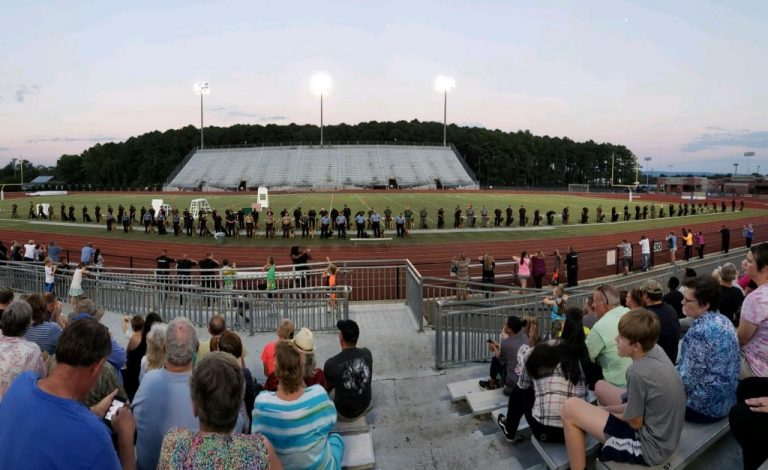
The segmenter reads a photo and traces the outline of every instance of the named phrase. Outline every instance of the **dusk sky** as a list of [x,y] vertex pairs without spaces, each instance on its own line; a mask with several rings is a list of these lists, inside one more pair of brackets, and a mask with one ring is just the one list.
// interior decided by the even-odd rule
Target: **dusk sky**
[[309,78],[320,70],[333,76],[333,90],[325,101],[325,123],[412,120],[442,121],[442,96],[433,90],[433,80],[441,73],[455,78],[456,88],[448,97],[448,122],[508,131],[529,130],[534,134],[627,145],[641,161],[648,156],[655,171],[733,171],[733,162],[740,162],[739,173],[746,173],[745,151],[755,151],[750,170],[768,173],[768,2],[759,0],[593,1],[331,1],[197,1],[67,2],[3,1],[0,60],[0,166],[19,156],[37,163],[54,164],[61,154],[78,153],[98,142],[120,141],[142,133],[199,124],[199,98],[192,92],[195,81],[208,80],[211,91],[205,102],[206,125],[319,123],[319,99],[310,93]]

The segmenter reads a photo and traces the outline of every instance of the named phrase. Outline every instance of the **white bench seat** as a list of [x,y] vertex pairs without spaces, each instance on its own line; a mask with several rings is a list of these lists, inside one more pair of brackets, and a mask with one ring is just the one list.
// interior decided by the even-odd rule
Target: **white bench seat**
[[451,399],[453,403],[464,400],[468,393],[478,392],[482,391],[479,385],[479,379],[475,378],[473,379],[468,379],[463,381],[450,383],[447,385]]
[[685,422],[680,441],[674,453],[663,464],[649,467],[645,466],[613,462],[596,462],[596,468],[606,470],[652,469],[661,470],[669,470],[682,469],[689,465],[712,445],[730,431],[727,417],[714,423],[704,424]]
[[374,468],[375,464],[372,439],[370,432],[362,432],[360,433],[350,433],[341,435],[344,442],[344,455],[342,461],[342,468],[353,470],[358,470]]
[[[530,440],[544,461],[549,470],[564,470],[569,468],[569,464],[566,446],[564,443],[543,442],[539,441],[534,437]],[[593,454],[599,447],[600,442],[592,436],[586,435],[586,452],[587,456]]]
[[470,407],[474,416],[479,416],[491,413],[494,409],[502,408],[508,405],[509,398],[503,394],[503,388],[485,391],[473,392],[467,394],[465,399]]
[[366,416],[365,414],[355,419],[350,421],[346,421],[338,420],[335,429],[334,427],[334,432],[344,433],[367,432],[369,429]]

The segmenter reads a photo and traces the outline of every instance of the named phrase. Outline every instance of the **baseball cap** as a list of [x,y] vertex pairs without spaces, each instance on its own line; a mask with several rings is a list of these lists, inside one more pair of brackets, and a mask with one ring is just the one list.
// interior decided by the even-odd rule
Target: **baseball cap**
[[294,335],[293,342],[295,346],[303,352],[311,353],[315,351],[314,339],[311,330],[305,327],[303,327]]
[[662,294],[663,292],[662,288],[658,281],[652,279],[648,279],[641,285],[640,290],[646,293],[651,294]]
[[344,341],[352,344],[356,343],[359,337],[359,328],[356,322],[352,320],[339,320],[336,325],[339,330],[341,331]]

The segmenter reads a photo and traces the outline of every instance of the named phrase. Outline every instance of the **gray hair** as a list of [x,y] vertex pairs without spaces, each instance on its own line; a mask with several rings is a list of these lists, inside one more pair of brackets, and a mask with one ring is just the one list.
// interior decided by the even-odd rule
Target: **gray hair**
[[245,389],[245,382],[243,373],[237,360],[231,354],[217,351],[213,351],[207,354],[197,365],[190,379],[190,391],[191,397],[198,410],[200,423],[206,425],[214,431],[231,433],[236,423],[240,409],[243,404]]
[[733,263],[725,263],[720,269],[720,278],[725,282],[731,282],[736,279],[737,275],[737,269]]
[[165,360],[165,343],[168,324],[156,322],[152,325],[150,330],[147,335],[146,339],[147,349],[146,347],[147,366],[147,370],[152,370],[162,368]]
[[83,297],[76,302],[75,307],[72,313],[74,315],[81,313],[86,313],[91,315],[98,321],[100,321],[104,313],[103,309],[99,308],[91,299],[87,297]]
[[165,353],[166,363],[177,366],[186,366],[191,364],[198,347],[198,340],[196,331],[193,325],[187,318],[181,317],[177,317],[168,324],[165,340]]
[[12,302],[6,307],[2,316],[2,331],[4,336],[11,337],[22,337],[31,323],[32,319],[32,308],[29,303],[23,300],[20,300]]

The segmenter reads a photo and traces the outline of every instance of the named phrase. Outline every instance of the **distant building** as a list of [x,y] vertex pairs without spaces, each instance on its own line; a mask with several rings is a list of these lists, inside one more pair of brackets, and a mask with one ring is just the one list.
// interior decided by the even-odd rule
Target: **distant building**
[[755,177],[750,175],[738,176],[739,175],[717,178],[695,177],[659,177],[657,180],[657,185],[659,192],[663,192],[668,195],[695,192],[706,192],[712,194],[734,195],[759,194],[768,194],[768,180],[764,177]]

